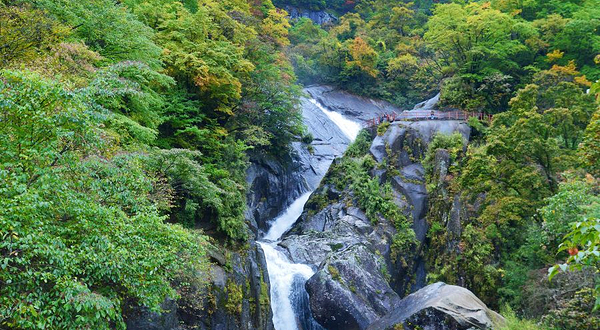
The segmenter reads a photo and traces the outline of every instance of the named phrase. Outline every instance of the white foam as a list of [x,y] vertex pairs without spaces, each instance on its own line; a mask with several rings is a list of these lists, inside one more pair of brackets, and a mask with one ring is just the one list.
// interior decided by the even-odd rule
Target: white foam
[[264,237],[264,239],[274,241],[279,239],[286,231],[290,229],[295,222],[302,213],[304,206],[308,200],[312,192],[307,192],[294,201],[279,217],[274,220],[268,232]]
[[330,120],[337,125],[348,138],[352,141],[354,141],[361,129],[361,125],[358,123],[353,121],[346,118],[341,114],[337,112],[328,110],[315,100],[311,98],[309,101],[319,108],[323,112],[327,115]]
[[297,330],[298,328],[296,317],[290,299],[292,284],[296,276],[300,276],[306,281],[315,273],[308,265],[291,263],[285,255],[274,247],[275,243],[271,243],[259,242],[264,252],[268,270],[271,289],[270,288],[271,306],[273,313],[273,321],[275,329],[280,330]]

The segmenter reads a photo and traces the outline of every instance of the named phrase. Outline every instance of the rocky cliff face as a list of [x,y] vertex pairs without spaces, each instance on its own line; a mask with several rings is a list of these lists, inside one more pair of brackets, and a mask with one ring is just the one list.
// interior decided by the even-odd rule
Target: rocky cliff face
[[388,113],[401,111],[387,103],[355,96],[328,86],[312,86],[305,89],[307,98],[303,98],[301,103],[303,122],[313,137],[313,141],[309,145],[298,142],[293,143],[290,155],[278,159],[255,157],[247,173],[248,195],[247,194],[248,207],[246,217],[253,231],[260,237],[271,227],[269,221],[279,214],[297,198],[304,193],[317,187],[334,159],[341,156],[351,140],[318,108],[319,105],[344,115],[360,123],[364,123],[373,118]]
[[284,8],[288,13],[290,19],[307,18],[312,20],[316,24],[320,25],[324,25],[331,24],[338,20],[335,16],[325,11],[315,11],[296,7],[290,6],[284,6]]
[[354,95],[330,86],[317,85],[308,87],[305,90],[310,96],[328,109],[342,114],[354,120],[364,123],[383,114],[387,114],[395,112],[400,113],[402,110],[385,101],[380,101]]
[[[198,274],[191,274],[185,279],[187,283],[181,286],[179,293],[182,297],[177,300],[168,300],[162,305],[163,313],[155,313],[143,308],[126,309],[126,319],[127,329],[134,330],[155,330],[216,329],[273,330],[272,317],[269,298],[269,286],[267,268],[262,250],[255,243],[251,243],[243,253],[235,252],[215,247],[210,248],[209,256],[212,262],[210,269]],[[202,283],[209,279],[209,286],[197,286],[193,283]]]
[[[439,284],[421,289],[425,283],[425,259],[424,248],[427,230],[426,213],[431,212],[421,160],[434,134],[459,132],[468,140],[470,130],[466,124],[456,121],[396,122],[378,133],[372,128],[370,141],[365,151],[374,161],[368,173],[381,184],[389,184],[394,202],[412,225],[416,242],[402,247],[394,247],[398,226],[381,215],[375,223],[356,202],[357,196],[349,186],[340,187],[330,180],[340,162],[340,158],[350,140],[318,107],[323,106],[363,123],[382,114],[400,111],[389,104],[355,96],[324,86],[314,86],[306,89],[308,96],[302,103],[304,121],[314,138],[310,145],[295,142],[291,155],[285,159],[256,159],[248,171],[248,204],[247,219],[255,235],[260,238],[270,226],[270,221],[302,194],[318,187],[309,200],[301,217],[278,245],[293,262],[312,265],[317,271],[306,284],[309,307],[313,317],[327,329],[382,329],[393,328],[400,324],[406,329],[451,329],[484,328],[495,321],[496,315],[490,311],[467,290]],[[241,253],[218,248],[209,253],[214,264],[207,273],[196,274],[197,278],[210,278],[210,287],[189,287],[179,301],[167,300],[164,305],[165,313],[158,314],[142,309],[127,311],[129,329],[273,329],[269,297],[269,279],[262,249],[252,242]],[[459,232],[462,206],[458,204],[450,213],[446,212],[449,233]],[[448,166],[447,156],[441,149],[435,160],[436,177],[443,178]],[[327,171],[332,163],[334,170]]]
[[303,121],[313,138],[309,145],[298,142],[293,143],[290,155],[279,159],[269,158],[265,159],[255,158],[247,173],[248,195],[247,193],[248,208],[246,213],[249,224],[258,237],[262,237],[270,226],[269,221],[273,219],[302,194],[316,188],[334,158],[341,156],[350,141],[348,137],[312,102],[306,98],[301,100]]
[[[357,205],[355,193],[349,188],[340,190],[327,179],[337,173],[328,173],[321,185],[308,202],[303,215],[281,243],[294,262],[312,264],[319,268],[316,274],[307,282],[306,287],[310,297],[310,307],[316,320],[328,329],[366,329],[369,325],[395,309],[405,294],[424,286],[425,272],[422,250],[427,230],[427,192],[425,185],[424,171],[421,161],[433,136],[438,133],[449,134],[460,132],[467,140],[471,131],[466,124],[456,121],[423,121],[419,122],[399,122],[391,124],[387,130],[374,138],[368,152],[375,161],[375,165],[370,172],[372,177],[377,177],[381,183],[390,182],[395,203],[410,220],[418,243],[412,250],[393,251],[392,244],[397,231],[395,224],[382,217],[374,224]],[[373,101],[369,106],[384,108]],[[361,101],[354,100],[350,105],[354,106]]]

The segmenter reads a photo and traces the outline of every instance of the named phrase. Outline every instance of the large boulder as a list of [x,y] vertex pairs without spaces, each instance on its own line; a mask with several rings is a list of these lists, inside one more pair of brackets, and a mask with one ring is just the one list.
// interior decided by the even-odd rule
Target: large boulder
[[357,244],[332,254],[331,254],[321,268],[305,285],[310,298],[310,307],[314,318],[327,329],[331,330],[342,329],[347,330],[364,329],[371,323],[386,314],[400,299],[388,284],[385,262],[374,254],[364,245]]
[[399,304],[388,314],[371,324],[368,328],[369,330],[406,329],[437,330],[493,329],[504,323],[503,317],[490,309],[470,291],[461,287],[438,282],[423,288],[401,300]]

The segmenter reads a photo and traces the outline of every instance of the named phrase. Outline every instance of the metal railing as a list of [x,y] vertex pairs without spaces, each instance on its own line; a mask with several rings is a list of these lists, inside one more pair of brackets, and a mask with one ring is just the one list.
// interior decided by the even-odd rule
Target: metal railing
[[436,120],[454,120],[467,121],[469,118],[474,117],[482,120],[491,121],[493,117],[492,115],[480,112],[478,113],[472,112],[458,111],[442,112],[436,111],[433,115],[431,111],[420,111],[408,111],[400,113],[392,113],[384,114],[378,117],[370,119],[366,122],[366,126],[371,127],[376,126],[383,122],[406,121]]

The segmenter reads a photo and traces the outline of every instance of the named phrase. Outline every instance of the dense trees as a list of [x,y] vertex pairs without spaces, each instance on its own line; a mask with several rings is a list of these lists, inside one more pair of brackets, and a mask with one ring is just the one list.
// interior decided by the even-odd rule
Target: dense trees
[[0,163],[0,328],[124,328],[122,311],[131,305],[145,306],[157,311],[166,297],[176,298],[184,285],[203,285],[189,282],[205,271],[208,233],[225,245],[243,241],[249,234],[243,215],[245,208],[245,171],[250,157],[272,157],[288,152],[289,143],[303,134],[297,103],[300,94],[291,65],[281,50],[289,43],[286,14],[275,8],[269,0],[249,3],[243,1],[105,0],[83,1],[44,0],[40,1],[0,1]]
[[[469,209],[459,237],[446,237],[440,219],[431,219],[430,247],[437,258],[430,265],[430,278],[466,285],[489,303],[508,303],[520,314],[541,318],[547,324],[566,327],[594,327],[595,314],[584,312],[598,288],[590,277],[598,268],[598,215],[600,51],[600,6],[597,0],[394,1],[390,0],[332,1],[312,0],[275,2],[316,10],[331,10],[342,16],[337,23],[323,28],[304,18],[289,24],[286,14],[269,1],[213,0],[126,0],[122,1],[0,0],[0,307],[0,328],[124,328],[122,314],[125,304],[144,305],[156,311],[165,297],[177,297],[178,285],[189,285],[190,273],[202,273],[206,264],[207,233],[233,246],[249,236],[243,215],[245,206],[245,170],[252,157],[275,157],[287,152],[290,142],[304,134],[297,106],[300,92],[296,77],[303,83],[323,82],[408,107],[440,90],[442,106],[496,114],[491,124],[471,121],[476,137],[467,150],[460,149],[459,136],[436,138],[424,161],[429,174],[436,149],[450,149],[453,162],[450,176],[438,183],[429,182],[430,192],[440,191],[440,184]],[[390,207],[388,192],[373,180],[362,180],[369,157],[345,165],[358,177],[342,181],[358,190],[361,204],[372,211],[383,207],[403,232],[410,233],[404,218]],[[459,250],[444,251],[445,242],[456,238]],[[552,304],[540,304],[548,291],[554,291]],[[551,270],[556,282],[546,282],[547,268]],[[399,236],[394,244],[407,243],[410,237]],[[577,276],[563,271],[581,268]],[[363,135],[360,150],[369,144]]]
[[[442,90],[442,104],[465,109],[495,113],[507,110],[510,99],[518,89],[527,84],[536,72],[549,69],[554,65],[567,66],[571,60],[589,81],[600,79],[600,71],[593,60],[599,51],[597,1],[548,2],[544,1],[456,1],[435,6],[429,1],[406,2],[384,0],[358,1],[355,10],[341,17],[337,25],[325,31],[305,20],[299,20],[291,30],[292,58],[300,80],[306,82],[324,82],[342,86],[355,92],[382,98],[402,106],[410,106],[430,95],[433,90]],[[368,70],[356,70],[357,61],[352,54],[357,38],[365,42],[361,49],[372,48]]]
[[[434,258],[432,277],[452,282],[462,282],[491,303],[509,303],[526,315],[540,317],[531,309],[540,310],[523,293],[523,287],[538,285],[535,270],[546,267],[566,257],[565,250],[579,248],[591,251],[585,256],[575,253],[569,262],[598,267],[594,260],[598,237],[593,226],[597,225],[597,188],[597,180],[592,175],[595,169],[580,156],[589,153],[589,144],[585,144],[585,133],[593,127],[592,116],[597,116],[598,106],[593,96],[586,93],[578,72],[556,65],[550,70],[537,73],[532,83],[519,90],[511,101],[509,110],[495,116],[490,127],[478,126],[485,139],[471,145],[455,170],[456,179],[447,179],[451,191],[460,196],[461,201],[477,210],[465,219],[460,239],[461,251],[447,251],[441,244],[452,238],[443,231],[431,231],[432,247],[441,253]],[[557,297],[568,300],[574,291],[558,289]],[[589,314],[579,323],[589,328],[596,316]],[[563,239],[571,230],[571,226],[577,226],[572,238],[563,244]],[[430,220],[436,228],[443,223],[443,219],[434,218],[432,213]],[[575,291],[586,289],[590,281],[580,281]]]
[[102,137],[101,121],[107,115],[90,108],[83,95],[67,90],[62,84],[49,81],[35,74],[3,71],[0,77],[0,90],[2,111],[0,125],[2,132],[0,142],[3,152],[0,159],[0,234],[2,238],[0,245],[1,267],[0,322],[10,328],[76,328],[86,326],[109,329],[111,324],[122,329],[121,307],[126,299],[136,299],[139,303],[156,309],[166,296],[176,296],[170,282],[174,273],[204,268],[204,238],[180,227],[165,224],[160,209],[168,203],[167,186],[157,178],[148,175],[144,164],[147,156],[139,154],[112,155],[111,143]]
[[383,98],[400,105],[406,105],[425,98],[435,86],[436,77],[432,69],[420,55],[428,51],[423,43],[421,13],[414,8],[414,4],[385,0],[360,2],[356,8],[356,12],[351,12],[341,17],[337,25],[326,31],[307,20],[299,20],[290,31],[290,37],[292,41],[291,56],[300,80],[306,83],[323,82],[339,85],[356,93]]

